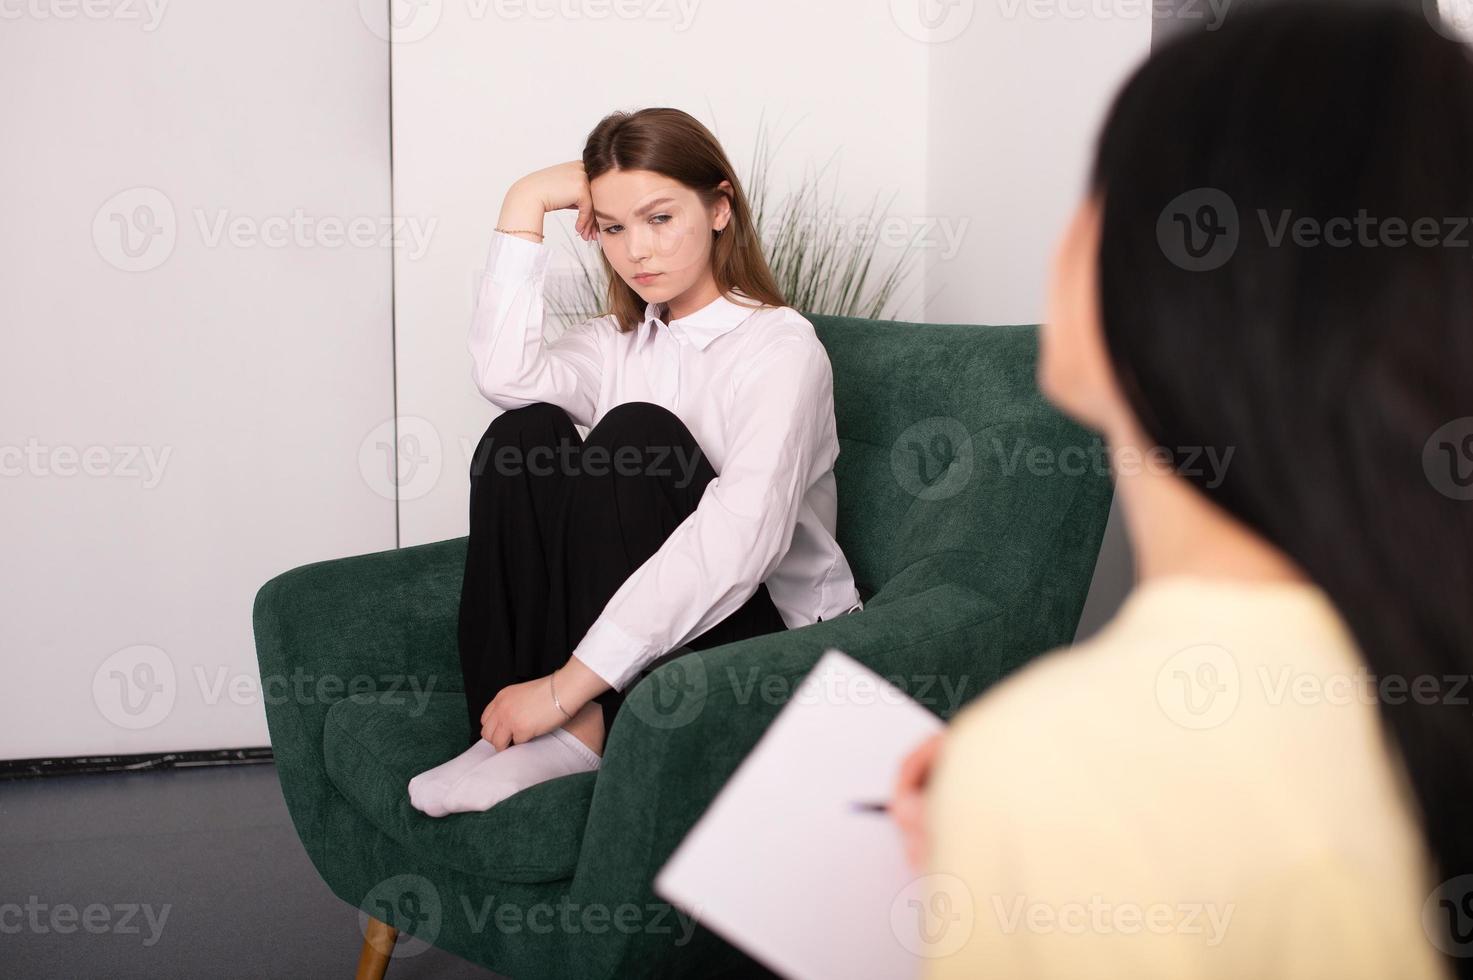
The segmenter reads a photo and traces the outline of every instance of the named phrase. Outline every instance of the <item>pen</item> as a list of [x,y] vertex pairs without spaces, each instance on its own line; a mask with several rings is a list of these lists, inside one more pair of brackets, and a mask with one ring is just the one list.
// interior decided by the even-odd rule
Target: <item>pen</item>
[[851,803],[851,810],[854,812],[889,812],[889,806],[888,802],[865,801],[856,801]]

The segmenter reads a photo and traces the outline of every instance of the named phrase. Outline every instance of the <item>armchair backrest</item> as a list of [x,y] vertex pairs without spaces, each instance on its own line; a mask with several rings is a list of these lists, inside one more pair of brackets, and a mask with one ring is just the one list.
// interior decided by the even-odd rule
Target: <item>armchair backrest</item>
[[1035,380],[1038,343],[1037,327],[915,323],[808,315],[831,358],[840,455],[836,464],[839,509],[837,535],[868,603],[889,601],[947,580],[1002,602],[1029,588],[1042,588],[1083,601],[1092,575],[1112,492],[1102,439],[1065,418],[1042,397]]

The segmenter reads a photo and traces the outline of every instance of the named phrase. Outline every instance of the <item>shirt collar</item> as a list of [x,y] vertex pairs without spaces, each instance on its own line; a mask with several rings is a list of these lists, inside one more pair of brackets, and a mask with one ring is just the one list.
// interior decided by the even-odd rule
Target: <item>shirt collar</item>
[[642,348],[653,334],[653,324],[658,321],[666,326],[674,337],[683,343],[692,344],[703,351],[715,340],[744,322],[759,307],[743,305],[732,298],[749,299],[742,294],[733,293],[718,297],[704,307],[684,317],[666,323],[662,318],[667,308],[664,304],[647,303],[643,321],[637,329],[636,348]]

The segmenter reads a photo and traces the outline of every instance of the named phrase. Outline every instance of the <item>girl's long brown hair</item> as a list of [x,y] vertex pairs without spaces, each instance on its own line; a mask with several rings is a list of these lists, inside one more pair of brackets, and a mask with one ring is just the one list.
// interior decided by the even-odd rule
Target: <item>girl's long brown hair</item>
[[[672,108],[649,108],[631,112],[615,112],[602,119],[589,135],[582,156],[586,177],[590,181],[612,170],[644,170],[667,176],[696,192],[708,208],[724,194],[728,197],[733,214],[719,235],[713,231],[712,276],[723,295],[733,290],[775,308],[787,305],[764,256],[745,194],[736,174],[720,144],[704,125],[684,111]],[[608,312],[615,314],[620,332],[632,331],[643,321],[646,302],[619,276],[600,249],[599,255],[608,281]],[[731,193],[718,188],[723,181],[730,182]]]

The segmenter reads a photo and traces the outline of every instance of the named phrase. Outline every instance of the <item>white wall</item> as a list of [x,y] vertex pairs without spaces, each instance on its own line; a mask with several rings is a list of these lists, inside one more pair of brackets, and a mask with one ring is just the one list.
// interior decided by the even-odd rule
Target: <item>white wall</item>
[[[388,213],[387,51],[350,4],[192,2],[85,5],[39,2],[5,5],[0,35],[0,69],[7,84],[0,119],[6,146],[0,160],[6,222],[0,233],[0,492],[5,560],[0,565],[0,759],[268,745],[250,618],[254,593],[267,578],[296,564],[394,546],[394,506],[387,476],[378,490],[359,466],[359,448],[375,424],[392,416],[390,254],[383,244],[335,245],[330,220],[383,221]],[[132,222],[133,257],[123,250],[118,221]],[[301,232],[270,223],[302,209]],[[222,216],[240,229],[217,240],[211,234]]]
[[[929,78],[928,202],[933,213],[972,220],[952,258],[932,252],[927,277],[935,296],[926,311],[929,322],[1041,323],[1045,317],[1047,279],[1056,241],[1083,192],[1095,137],[1117,88],[1150,50],[1151,5],[1125,0],[982,0],[953,4],[932,36],[945,41],[932,44]],[[1114,613],[1133,583],[1134,573],[1118,508],[1113,508],[1078,634],[1081,638],[1094,632]]]
[[[598,17],[591,2],[573,17],[533,17],[553,5],[441,0],[404,11],[394,50],[395,204],[399,213],[438,223],[431,250],[396,269],[397,355],[401,431],[415,433],[415,458],[403,460],[402,543],[411,544],[465,534],[469,455],[496,411],[473,389],[464,343],[476,279],[506,187],[525,172],[578,156],[587,133],[606,111],[656,105],[683,107],[713,129],[739,168],[749,161],[760,115],[785,139],[776,158],[779,190],[795,186],[838,151],[839,190],[855,215],[893,194],[886,228],[920,249],[922,260],[896,316],[920,320],[983,323],[1041,322],[1051,248],[1081,190],[1094,134],[1116,86],[1150,49],[1150,5],[1123,0],[1117,7],[1074,0],[873,0],[798,4],[769,0],[741,3],[636,3],[642,18]],[[1114,610],[1132,579],[1119,519],[1112,519],[1081,633],[1090,632]],[[570,218],[550,218],[548,241],[561,251]],[[551,275],[573,264],[559,251]]]
[[[0,758],[126,753],[267,744],[249,618],[254,591],[274,573],[307,562],[396,545],[390,446],[400,473],[399,544],[464,535],[469,453],[496,411],[473,389],[465,340],[476,279],[505,188],[524,172],[578,156],[587,133],[608,110],[656,105],[680,106],[710,125],[744,173],[761,122],[777,141],[776,192],[795,186],[832,158],[834,186],[855,216],[892,194],[889,229],[921,249],[924,260],[896,315],[933,321],[1038,322],[1051,243],[1077,195],[1095,126],[1114,85],[1148,44],[1144,20],[1035,16],[1007,0],[926,7],[967,19],[925,23],[912,0],[807,3],[643,0],[632,5],[464,0],[391,1],[396,25],[390,50],[387,2],[227,5],[161,1],[103,18],[23,15],[2,25],[0,59],[13,94],[0,111],[8,139],[0,180],[12,193],[0,253],[7,274],[0,373],[0,463],[0,505],[7,516],[0,651],[8,682],[0,700]],[[162,233],[135,258],[121,250],[118,221],[146,220],[145,203]],[[390,54],[392,77],[396,264],[387,249]],[[367,222],[367,238],[344,245],[321,220]],[[210,238],[220,217],[242,219],[241,238]],[[58,475],[90,446],[93,475]],[[549,241],[562,250],[567,215],[552,220]],[[296,231],[267,219],[303,216]],[[285,230],[285,248],[259,240]],[[152,452],[154,470],[127,459]]]
[[[779,155],[780,188],[790,187],[839,150],[842,193],[855,209],[894,191],[889,225],[921,249],[922,260],[899,317],[977,323],[1040,322],[1052,246],[1082,187],[1093,135],[1117,85],[1150,47],[1149,7],[1104,8],[1004,0],[926,8],[906,0],[792,5],[771,0],[742,4],[707,4],[641,19],[497,17],[496,8],[465,1],[428,5],[406,23],[394,52],[396,206],[400,213],[441,219],[431,253],[397,268],[397,344],[401,429],[416,433],[417,459],[405,461],[402,539],[405,544],[464,534],[469,454],[495,412],[468,382],[464,336],[481,259],[507,185],[525,172],[579,155],[586,132],[610,109],[660,105],[683,107],[711,126],[740,167],[749,159],[760,109],[787,136]],[[1113,611],[1131,584],[1132,572],[1118,515],[1112,518],[1080,634],[1089,633]],[[562,248],[560,216],[549,221],[549,241]],[[759,51],[762,55],[743,62],[721,52]],[[552,274],[573,262],[558,254]]]
[[956,38],[932,45],[929,74],[928,202],[935,213],[972,219],[960,249],[948,260],[935,253],[928,269],[936,295],[926,312],[933,322],[1038,323],[1044,318],[1047,276],[1055,242],[1081,194],[1095,135],[1117,86],[1150,49],[1150,5],[1122,0],[1118,14],[1099,0],[980,0],[947,7],[955,24],[937,33],[942,38],[959,29]]
[[[838,152],[836,189],[858,212],[895,192],[891,216],[910,223],[925,216],[927,48],[898,31],[886,2],[754,0],[741,3],[692,0],[684,15],[675,1],[635,0],[640,18],[597,17],[598,3],[580,4],[574,17],[497,16],[497,8],[470,0],[445,0],[422,7],[419,21],[408,20],[394,47],[395,204],[399,213],[440,219],[432,247],[419,261],[400,260],[396,275],[398,382],[402,428],[420,433],[421,457],[406,485],[401,515],[404,545],[466,534],[469,455],[497,411],[474,389],[465,342],[476,282],[505,191],[515,179],[535,169],[579,157],[588,132],[608,111],[665,105],[685,109],[712,129],[743,174],[762,118],[782,145],[773,163],[781,187],[789,187]],[[550,217],[547,240],[556,251],[552,275],[573,263],[561,253],[571,216]],[[918,277],[901,315],[920,318],[925,285]]]

